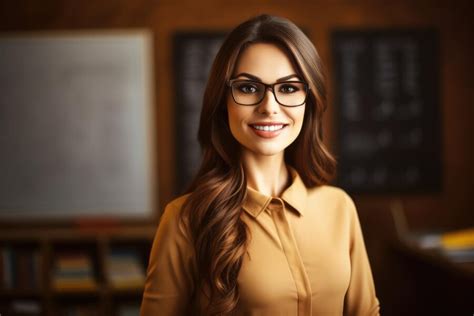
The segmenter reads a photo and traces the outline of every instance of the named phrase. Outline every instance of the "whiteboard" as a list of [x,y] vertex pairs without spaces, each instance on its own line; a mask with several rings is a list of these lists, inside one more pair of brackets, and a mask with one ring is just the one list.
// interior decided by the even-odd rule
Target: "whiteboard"
[[0,219],[70,219],[80,217],[124,217],[145,218],[150,217],[156,204],[153,137],[152,48],[152,35],[146,30],[101,31],[18,34],[0,36]]

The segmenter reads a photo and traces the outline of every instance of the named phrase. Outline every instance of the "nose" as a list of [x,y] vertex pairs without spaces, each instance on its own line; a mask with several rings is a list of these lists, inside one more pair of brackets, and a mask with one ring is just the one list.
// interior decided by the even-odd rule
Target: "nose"
[[265,96],[261,102],[258,106],[258,112],[262,114],[276,114],[280,111],[280,106],[276,100],[276,98],[272,88],[268,87],[265,92]]

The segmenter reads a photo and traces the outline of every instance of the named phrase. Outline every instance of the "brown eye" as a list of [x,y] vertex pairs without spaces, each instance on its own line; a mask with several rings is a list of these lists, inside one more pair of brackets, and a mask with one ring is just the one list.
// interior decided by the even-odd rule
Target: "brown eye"
[[237,90],[242,93],[247,94],[253,94],[258,92],[259,91],[259,87],[257,85],[249,83],[241,83],[237,86]]
[[286,94],[290,94],[299,91],[299,88],[297,86],[289,84],[283,84],[285,85],[281,85],[279,89],[279,92]]

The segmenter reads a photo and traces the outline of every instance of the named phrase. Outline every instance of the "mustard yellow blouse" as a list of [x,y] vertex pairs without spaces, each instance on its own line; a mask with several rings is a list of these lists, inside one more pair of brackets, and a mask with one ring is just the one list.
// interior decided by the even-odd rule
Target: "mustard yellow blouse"
[[[330,186],[323,186],[307,189],[295,169],[290,169],[293,181],[280,197],[268,197],[248,187],[241,217],[248,226],[250,234],[248,252],[244,259],[238,279],[240,294],[236,315],[358,315],[362,316],[379,315],[379,304],[355,206],[350,197],[343,190]],[[179,224],[179,215],[186,196],[182,196],[167,205],[158,228],[151,252],[141,310],[141,316],[164,315],[193,315],[198,313],[189,310],[191,297],[196,290],[196,267],[189,235]],[[206,302],[201,294],[197,301]]]

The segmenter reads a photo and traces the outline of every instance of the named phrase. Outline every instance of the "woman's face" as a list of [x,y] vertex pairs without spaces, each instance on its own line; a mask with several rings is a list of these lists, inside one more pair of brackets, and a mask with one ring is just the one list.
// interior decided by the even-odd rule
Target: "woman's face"
[[[300,132],[302,127],[305,109],[305,104],[295,107],[285,107],[277,102],[273,93],[268,89],[265,93],[263,100],[256,105],[248,106],[237,104],[229,91],[227,99],[228,120],[231,132],[235,139],[241,144],[243,151],[247,151],[253,154],[268,156],[279,154],[283,154],[284,150],[296,139]],[[243,51],[236,65],[232,78],[245,80],[260,81],[266,84],[272,84],[278,81],[302,81],[286,54],[278,47],[272,44],[258,43],[249,46]],[[290,84],[278,87],[282,93],[291,93],[299,85]],[[251,94],[255,87],[251,85],[241,85],[238,90],[243,94]]]

